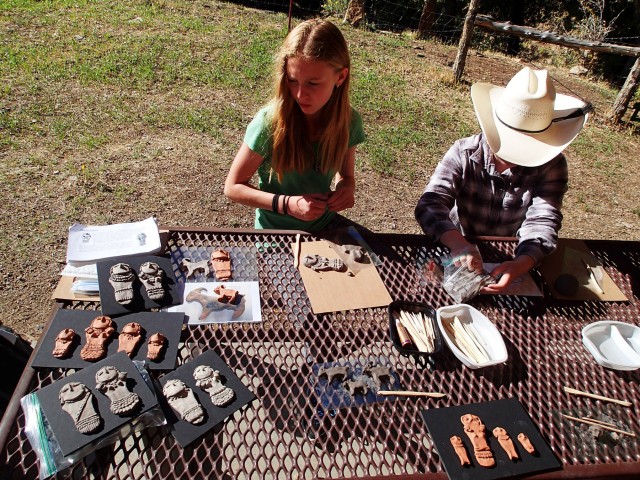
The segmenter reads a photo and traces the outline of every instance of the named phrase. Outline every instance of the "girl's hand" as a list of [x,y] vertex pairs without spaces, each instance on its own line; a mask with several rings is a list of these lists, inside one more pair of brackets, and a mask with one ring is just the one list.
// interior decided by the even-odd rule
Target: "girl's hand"
[[498,279],[497,283],[486,286],[481,289],[480,293],[496,294],[505,291],[510,284],[516,279],[529,272],[530,269],[533,268],[535,262],[532,258],[526,255],[522,255],[511,261],[504,262],[495,267],[491,273],[491,276]]
[[300,220],[309,221],[315,220],[324,214],[327,209],[327,204],[328,194],[309,194],[307,195],[289,197],[288,202],[288,214]]

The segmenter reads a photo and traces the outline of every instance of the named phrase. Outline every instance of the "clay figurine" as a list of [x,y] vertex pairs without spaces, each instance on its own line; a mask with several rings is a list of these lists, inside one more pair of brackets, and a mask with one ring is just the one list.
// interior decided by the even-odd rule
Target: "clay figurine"
[[508,433],[504,428],[500,427],[495,427],[492,432],[493,434],[498,440],[501,446],[505,451],[511,460],[514,460],[520,458],[511,439]]
[[332,384],[335,379],[341,381],[347,378],[349,371],[349,366],[340,366],[336,365],[336,366],[329,367],[321,366],[318,370],[317,376],[319,380],[321,378],[326,378],[328,383]]
[[183,382],[178,379],[172,379],[167,381],[163,388],[163,394],[174,411],[179,415],[181,419],[195,425],[203,423],[205,419],[205,414],[204,410],[195,397],[192,390]]
[[215,311],[228,310],[233,310],[232,319],[235,319],[241,316],[245,309],[246,300],[243,295],[238,303],[221,303],[217,297],[210,296],[206,294],[206,288],[202,287],[193,290],[187,295],[185,300],[188,302],[196,302],[201,304],[203,310],[199,318],[201,320],[205,320],[209,314]]
[[303,265],[315,271],[326,271],[333,270],[339,272],[346,271],[346,267],[344,263],[341,259],[331,259],[318,255],[306,255],[302,261]]
[[196,381],[196,386],[207,392],[210,396],[211,401],[213,405],[221,407],[227,405],[234,399],[235,395],[234,391],[230,388],[222,385],[219,371],[207,365],[200,365],[194,370],[193,377]]
[[391,383],[391,379],[390,368],[386,366],[377,366],[371,362],[368,362],[365,366],[363,370],[363,374],[371,376],[374,382],[378,389],[384,384],[388,384]]
[[471,441],[474,448],[474,453],[477,460],[481,466],[489,468],[495,466],[495,458],[486,440],[485,426],[478,416],[471,414],[466,414],[461,417],[461,421],[464,427],[465,432]]
[[459,436],[451,436],[450,440],[455,452],[458,456],[460,460],[461,466],[470,465],[470,461],[464,444],[462,440]]
[[147,358],[150,360],[155,361],[161,358],[161,353],[166,343],[166,337],[161,333],[157,332],[150,336],[148,342],[148,347]]
[[231,261],[229,253],[222,249],[218,249],[211,253],[211,262],[214,269],[215,274],[217,281],[224,281],[228,280],[232,278],[231,269]]
[[341,249],[351,262],[364,263],[366,260],[366,255],[365,251],[361,246],[357,245],[345,244],[340,247]]
[[117,263],[110,268],[110,273],[109,282],[114,289],[115,300],[122,305],[129,305],[133,300],[134,296],[133,287],[133,283],[135,279],[135,274],[130,265],[123,263]]
[[119,336],[119,341],[118,352],[123,351],[131,358],[133,352],[142,339],[142,329],[141,325],[135,322],[130,322],[124,326]]
[[151,300],[158,301],[162,299],[165,295],[165,291],[163,285],[164,272],[159,265],[153,262],[144,262],[140,268],[139,277],[146,290],[147,295]]
[[64,358],[68,356],[71,351],[71,348],[75,339],[76,335],[75,331],[70,328],[66,328],[59,332],[55,340],[55,345],[54,349],[52,353],[56,358]]
[[80,357],[86,361],[96,361],[102,358],[106,355],[107,351],[106,345],[109,339],[115,330],[112,326],[112,321],[110,317],[102,315],[93,319],[89,327],[85,329],[87,343],[83,347],[80,353]]
[[95,374],[96,388],[111,400],[110,411],[117,415],[125,415],[131,412],[137,407],[140,402],[140,398],[136,393],[129,390],[126,384],[127,376],[126,372],[120,372],[116,367],[110,366],[104,366]]
[[368,385],[364,380],[360,379],[354,380],[348,380],[343,383],[344,390],[349,393],[351,397],[355,397],[356,393],[363,396],[366,396],[368,392]]
[[519,433],[517,437],[522,446],[523,446],[528,453],[533,454],[537,451],[526,434],[522,433]]
[[222,303],[234,303],[239,295],[237,290],[225,288],[222,284],[216,287],[212,290],[219,296],[218,301]]
[[93,394],[85,385],[78,382],[69,382],[60,389],[59,396],[60,403],[62,409],[70,415],[74,422],[75,426],[80,433],[89,434],[95,431],[100,427],[101,419],[93,404]]
[[197,262],[192,261],[190,258],[183,258],[180,264],[181,271],[186,272],[186,277],[189,278],[195,276],[195,274],[199,273],[205,276],[208,276],[209,270],[209,260],[205,259]]

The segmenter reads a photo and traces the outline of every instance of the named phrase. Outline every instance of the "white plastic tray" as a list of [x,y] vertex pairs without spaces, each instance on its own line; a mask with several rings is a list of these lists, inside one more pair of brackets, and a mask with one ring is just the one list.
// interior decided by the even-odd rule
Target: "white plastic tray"
[[[472,369],[481,368],[503,363],[507,360],[508,356],[505,344],[501,334],[492,322],[483,314],[472,306],[465,304],[456,304],[437,309],[436,313],[438,326],[447,345],[458,359],[466,366]],[[489,360],[481,362],[475,360],[461,351],[456,344],[445,327],[443,322],[448,322],[457,316],[460,322],[470,330],[478,340],[479,345],[486,353]]]
[[592,323],[584,327],[582,331],[583,343],[599,364],[608,368],[619,370],[635,370],[640,368],[640,328],[624,322],[606,320]]

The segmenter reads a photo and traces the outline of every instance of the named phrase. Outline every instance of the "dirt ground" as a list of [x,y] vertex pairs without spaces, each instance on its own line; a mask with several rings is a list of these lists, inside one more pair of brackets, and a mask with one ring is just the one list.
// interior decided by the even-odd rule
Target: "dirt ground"
[[[102,224],[138,221],[155,214],[163,226],[248,227],[253,226],[253,209],[232,203],[223,196],[222,188],[229,164],[239,144],[182,129],[123,129],[110,133],[109,141],[97,152],[103,162],[120,166],[98,181],[88,181],[78,174],[70,174],[61,167],[62,163],[83,162],[72,149],[53,159],[50,165],[34,166],[24,173],[14,192],[4,192],[2,234],[9,239],[0,255],[0,321],[32,342],[38,338],[54,303],[50,297],[65,261],[67,233],[72,220],[66,213],[74,201],[74,194],[96,191],[93,203],[86,208],[79,221],[86,224]],[[565,197],[565,220],[561,236],[579,238],[611,238],[637,241],[640,237],[638,214],[626,209],[615,210],[615,205],[640,205],[637,169],[625,179],[609,179],[605,182],[578,158],[572,157],[569,149],[572,191]],[[373,172],[366,162],[360,162],[357,171],[357,204],[345,215],[375,232],[420,233],[412,212],[429,173],[418,182],[410,179],[392,178]],[[487,71],[495,83],[504,84],[520,67],[517,63],[474,53],[467,62],[466,75],[470,83],[481,76],[487,81]],[[420,58],[444,65],[452,64],[454,58],[451,49],[427,48],[414,51]],[[616,152],[616,161],[638,163],[638,148],[632,152]],[[596,96],[589,90],[588,95],[603,113],[611,99]],[[42,182],[54,182],[59,185],[57,193],[43,195]],[[15,160],[22,152],[0,150],[3,163]],[[231,129],[223,133],[226,138],[241,139],[243,131]],[[43,147],[33,142],[28,148],[33,152]],[[638,147],[637,134],[632,133],[634,144]],[[583,87],[577,82],[572,87],[577,91]],[[607,202],[591,201],[606,196]],[[113,200],[117,192],[125,198]],[[623,192],[618,187],[623,180],[625,186]],[[128,187],[118,191],[120,185]]]

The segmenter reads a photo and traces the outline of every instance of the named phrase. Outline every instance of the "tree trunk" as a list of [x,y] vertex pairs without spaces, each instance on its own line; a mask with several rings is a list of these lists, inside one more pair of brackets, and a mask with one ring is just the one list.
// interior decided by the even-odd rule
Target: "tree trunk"
[[365,0],[349,0],[348,6],[343,20],[344,23],[348,23],[357,28],[362,20],[364,19],[365,13]]
[[437,0],[425,0],[419,23],[418,28],[417,34],[418,38],[425,38],[431,35],[433,23],[435,22],[436,16],[435,7],[436,9]]
[[637,57],[626,80],[615,101],[610,114],[610,118],[613,123],[619,124],[628,107],[630,101],[633,97],[639,81],[640,79],[640,57]]
[[458,52],[453,66],[454,76],[454,82],[457,83],[461,80],[464,70],[468,49],[472,39],[475,18],[480,4],[480,0],[470,0],[467,14],[465,18],[464,26],[461,38],[459,43]]

